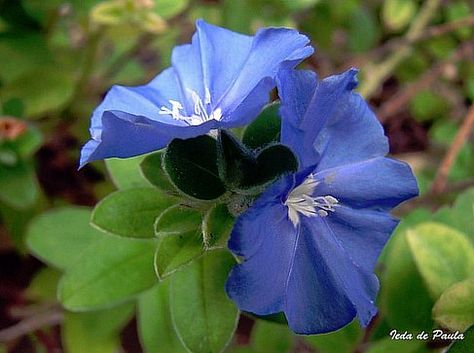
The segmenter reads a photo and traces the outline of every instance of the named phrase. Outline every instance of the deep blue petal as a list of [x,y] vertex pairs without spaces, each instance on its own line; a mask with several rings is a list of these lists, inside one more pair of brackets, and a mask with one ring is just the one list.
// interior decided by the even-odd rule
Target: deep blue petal
[[214,105],[219,101],[230,87],[244,65],[252,47],[253,37],[230,31],[230,30],[209,24],[202,20],[196,21],[196,32],[193,37],[191,44],[185,45],[174,49],[172,61],[173,65],[178,71],[184,91],[189,90],[194,90],[203,98],[205,94],[205,88],[207,87],[211,94],[211,100]]
[[235,124],[243,125],[245,122],[234,121],[242,116],[248,117],[243,114],[233,114],[238,110],[249,110],[245,104],[255,104],[255,99],[249,99],[251,95],[260,97],[265,96],[265,100],[258,99],[260,105],[259,109],[251,109],[258,112],[268,101],[269,86],[258,84],[265,78],[274,79],[278,71],[283,67],[293,67],[305,58],[313,53],[313,48],[306,45],[310,42],[307,37],[294,30],[282,28],[271,28],[259,30],[254,37],[239,34],[198,20],[196,24],[197,30],[192,39],[192,43],[177,47],[173,50],[172,63],[176,71],[181,87],[183,96],[187,98],[183,105],[187,108],[188,114],[192,113],[193,102],[191,98],[191,91],[196,92],[203,100],[208,89],[213,107],[222,109],[223,120],[228,122],[233,120]]
[[318,163],[317,170],[322,170],[344,164],[384,155],[388,152],[388,144],[382,127],[364,100],[357,94],[352,91],[357,83],[356,77],[357,71],[352,69],[340,75],[332,76],[320,81],[311,73],[292,70],[282,70],[277,78],[279,92],[282,103],[282,142],[290,147],[298,156],[303,167],[313,164]]
[[[106,157],[129,157],[150,149],[165,147],[172,137],[196,136],[195,132],[206,133],[203,129],[190,126],[182,120],[174,120],[171,115],[163,115],[159,113],[161,107],[172,108],[171,100],[178,102],[185,108],[179,113],[188,117],[195,113],[196,94],[203,103],[207,114],[212,114],[217,108],[222,111],[221,122],[214,124],[208,123],[202,124],[209,128],[242,126],[256,117],[268,100],[269,91],[275,86],[274,79],[279,69],[293,67],[314,51],[308,45],[308,38],[294,30],[273,28],[261,30],[253,37],[240,34],[197,20],[196,25],[197,29],[191,43],[176,47],[172,54],[172,67],[165,70],[147,85],[136,87],[128,87],[114,86],[94,112],[91,124],[91,139],[84,147],[81,158],[81,165],[90,161]],[[124,113],[128,118],[122,114],[119,119],[128,123],[118,122],[114,124],[115,132],[119,128],[129,130],[119,131],[120,136],[132,135],[141,130],[147,131],[143,147],[132,146],[126,139],[119,142],[124,146],[113,146],[118,140],[111,135],[103,133],[105,114],[110,111]],[[154,130],[162,129],[168,131],[159,131],[154,140],[149,139],[152,125]],[[131,123],[140,120],[146,121],[145,126],[135,126]],[[190,131],[185,132],[172,126],[183,126]],[[173,131],[178,131],[178,135],[172,135]],[[106,141],[106,136],[113,138]]]
[[301,334],[312,334],[328,332],[339,329],[351,321],[356,316],[356,309],[352,303],[331,274],[329,266],[318,247],[320,242],[316,242],[313,238],[319,234],[313,234],[311,229],[303,225],[299,230],[297,246],[286,291],[286,302],[284,310],[290,327],[294,332]]
[[267,228],[266,220],[274,223],[278,221],[288,220],[286,206],[283,206],[282,199],[292,187],[294,182],[294,176],[290,175],[281,178],[266,190],[253,204],[250,208],[237,218],[232,231],[228,244],[228,248],[236,255],[249,258],[261,247],[268,229],[274,229],[272,224],[271,228]]
[[142,116],[135,116],[119,111],[105,111],[102,116],[102,129],[100,140],[92,139],[82,149],[81,154],[80,167],[91,161],[114,157],[124,158],[139,155],[163,148],[174,138],[181,138],[183,139],[198,136],[204,134],[215,127],[215,121],[209,121],[198,126],[180,126],[168,124],[158,121],[152,120]]
[[162,105],[167,105],[169,99],[179,99],[180,92],[173,69],[169,68],[163,72],[148,84],[142,86],[132,87],[127,87],[116,85],[111,88],[99,106],[94,110],[91,121],[91,128],[90,130],[92,138],[100,141],[102,129],[102,116],[105,111],[121,111],[133,115],[146,117],[150,119],[157,120],[171,124],[180,125],[187,125],[183,122],[174,120],[170,116],[158,114],[159,110]]
[[[280,28],[269,28],[259,30],[254,37],[251,48],[233,80],[229,84],[224,92],[216,104],[223,109],[223,116],[228,116],[237,109],[263,78],[267,77],[271,78],[275,78],[279,70],[284,67],[293,67],[314,52],[313,47],[307,46],[310,40],[305,36],[300,34],[295,30]],[[214,62],[209,67],[215,70]],[[236,50],[233,54],[241,56]]]
[[292,224],[288,221],[286,208],[282,205],[274,205],[273,207],[263,208],[254,208],[252,212],[242,215],[234,228],[231,237],[230,245],[235,254],[245,254],[245,260],[242,264],[234,266],[228,278],[226,285],[226,290],[230,298],[234,300],[240,309],[261,315],[265,315],[282,311],[284,306],[286,285],[296,239],[296,231]]
[[373,271],[379,256],[382,250],[396,226],[398,225],[398,220],[387,213],[372,210],[354,209],[345,206],[337,207],[335,212],[328,215],[324,220],[353,262],[367,271]]
[[388,141],[383,131],[383,128],[363,98],[357,94],[352,92],[347,94],[341,101],[338,109],[325,126],[320,133],[314,143],[315,150],[322,156],[317,165],[318,171],[338,166],[345,164],[386,155],[388,152]]
[[256,118],[261,111],[263,106],[265,106],[269,101],[269,93],[275,85],[273,79],[265,78],[257,85],[251,93],[247,96],[239,107],[231,113],[229,117],[218,123],[219,127],[225,129],[242,126],[248,124]]
[[327,332],[341,327],[347,324],[352,320],[356,313],[362,325],[366,326],[377,312],[374,302],[378,287],[378,281],[371,271],[367,271],[355,264],[332,230],[323,219],[319,217],[309,218],[304,217],[301,226],[300,234],[287,290],[287,302],[285,311],[290,327],[297,333],[309,334]]
[[418,189],[416,180],[410,168],[406,163],[392,159],[383,157],[378,157],[363,161],[348,164],[337,167],[324,170],[314,174],[314,178],[320,182],[316,189],[316,195],[321,196],[330,195],[339,200],[342,204],[357,208],[373,208],[388,211],[402,202],[413,197],[418,195]]
[[[147,85],[133,87],[113,86],[102,102],[94,111],[91,121],[90,133],[92,138],[83,148],[81,152],[81,166],[91,161],[111,157],[130,157],[144,152],[136,152],[142,150],[151,151],[149,147],[151,143],[158,147],[151,150],[163,148],[170,140],[169,128],[178,127],[188,127],[185,122],[172,119],[170,115],[159,115],[160,106],[168,105],[169,99],[180,100],[180,91],[173,67],[165,70]],[[123,131],[118,132],[119,136],[135,135],[139,130],[150,131],[150,124],[156,128],[160,127],[164,128],[153,138],[148,138],[146,133],[143,138],[144,146],[140,147],[141,142],[136,145],[132,145],[127,138],[123,139],[116,138],[114,134],[104,132],[104,119],[108,119],[107,126],[114,125],[114,131],[120,127]],[[130,121],[136,121],[141,117],[142,121],[146,121],[145,126],[134,126]],[[117,119],[124,120],[128,123],[118,121],[116,125],[112,122]],[[127,148],[131,149],[127,154]],[[107,140],[108,136],[112,140]],[[110,114],[106,112],[115,112]]]

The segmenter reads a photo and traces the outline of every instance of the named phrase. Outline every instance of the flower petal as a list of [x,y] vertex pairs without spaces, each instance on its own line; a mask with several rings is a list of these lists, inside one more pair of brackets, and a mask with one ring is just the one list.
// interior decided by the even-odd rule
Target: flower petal
[[290,327],[294,332],[301,334],[312,334],[329,332],[341,328],[352,320],[356,314],[356,310],[347,296],[341,289],[331,274],[331,270],[326,262],[319,249],[314,246],[315,241],[313,238],[319,234],[312,234],[311,230],[304,226],[299,229],[298,242],[286,291],[285,313]]
[[330,195],[338,199],[341,204],[356,208],[373,208],[388,211],[402,202],[413,197],[418,195],[418,189],[416,180],[410,168],[406,163],[383,157],[379,157],[324,170],[314,174],[314,178],[320,182],[317,187],[316,192],[319,196]]
[[101,134],[98,139],[91,139],[82,149],[81,154],[80,167],[91,161],[114,157],[124,158],[139,155],[163,148],[174,138],[188,138],[204,134],[215,127],[215,121],[209,121],[203,124],[196,126],[183,126],[167,124],[162,122],[149,119],[143,116],[137,116],[119,111],[105,111],[102,116]]
[[374,270],[376,263],[381,252],[393,231],[398,224],[398,220],[387,213],[372,210],[354,209],[342,206],[337,208],[335,212],[323,218],[327,225],[332,231],[353,262],[367,271],[370,272]]
[[[268,95],[268,86],[258,84],[265,78],[274,78],[281,67],[293,67],[305,58],[313,53],[313,48],[306,45],[310,42],[307,37],[294,30],[282,28],[271,28],[259,30],[254,37],[239,34],[207,23],[199,19],[196,24],[197,29],[191,44],[183,45],[174,49],[172,56],[172,63],[177,72],[183,93],[187,98],[188,115],[192,110],[191,91],[195,91],[203,100],[208,89],[211,96],[212,106],[220,108],[225,119],[229,120],[234,111],[246,108],[241,106],[254,101],[245,99],[251,94],[259,96]],[[255,87],[260,87],[256,93]]]
[[[169,100],[179,100],[181,95],[173,67],[164,71],[148,84],[135,87],[113,86],[109,91],[100,105],[95,109],[91,121],[90,133],[92,138],[84,147],[81,153],[81,166],[91,161],[111,157],[130,157],[144,152],[135,152],[141,147],[132,144],[127,138],[119,140],[109,133],[105,134],[113,140],[108,141],[104,134],[104,116],[108,115],[109,126],[113,120],[112,116],[128,121],[128,124],[117,122],[118,126],[125,130],[121,131],[119,135],[136,134],[140,127],[135,126],[129,122],[140,118],[147,121],[146,125],[164,126],[166,131],[168,125],[176,127],[188,127],[185,122],[172,119],[171,115],[159,115],[160,106],[169,106]],[[169,133],[162,131],[153,138],[156,149],[164,147],[169,141]],[[143,150],[150,151],[148,147],[143,146]],[[102,151],[94,151],[100,146]],[[125,151],[130,148],[129,154]],[[130,116],[125,119],[125,115]]]
[[[178,129],[179,134],[172,136],[179,138],[196,136],[195,132],[204,133],[209,132],[188,125],[184,120],[174,120],[171,114],[160,114],[160,109],[164,107],[170,109],[182,106],[184,110],[178,113],[189,117],[196,113],[196,105],[199,100],[208,114],[220,111],[215,115],[222,118],[220,125],[206,123],[201,125],[212,128],[221,127],[227,128],[244,125],[256,117],[264,105],[268,102],[269,92],[274,86],[274,78],[279,68],[294,66],[314,51],[307,45],[309,41],[307,37],[289,29],[267,29],[259,31],[255,37],[240,34],[197,20],[196,25],[197,29],[191,43],[176,47],[173,51],[172,58],[173,67],[167,69],[146,85],[135,87],[114,86],[93,113],[90,132],[92,139],[84,147],[81,158],[81,165],[90,161],[106,157],[129,157],[150,149],[153,144],[153,149],[162,148],[170,141],[171,135],[170,131],[160,131],[154,142],[148,141],[143,147],[131,146],[128,153],[126,146],[130,146],[126,139],[120,142],[124,146],[113,146],[112,140],[104,141],[104,114],[111,111],[129,114],[126,119],[122,113],[119,118],[129,123],[117,122],[116,128],[126,129],[119,134],[127,136],[127,129],[132,136],[138,130],[143,128],[149,131],[152,124],[154,129],[178,126],[185,127],[189,132]],[[137,127],[130,122],[138,120],[147,121],[146,126]],[[176,105],[172,105],[170,101],[175,101]]]
[[344,164],[384,155],[388,152],[388,144],[382,127],[362,97],[351,91],[357,84],[356,78],[357,70],[351,69],[342,74],[329,77],[323,80],[318,80],[314,75],[307,72],[299,72],[295,70],[282,70],[278,77],[278,88],[282,103],[282,142],[290,147],[299,157],[303,167],[317,163],[317,170],[322,170]]
[[229,83],[226,90],[219,99],[217,104],[222,108],[224,116],[238,108],[244,100],[263,78],[267,77],[274,78],[282,67],[293,67],[313,53],[314,49],[308,45],[309,39],[305,36],[300,34],[295,30],[280,28],[260,29],[255,36],[250,51],[247,56],[243,65],[238,72],[233,81]]
[[378,280],[372,273],[364,270],[355,264],[340,243],[333,232],[327,225],[323,218],[305,218],[302,223],[294,260],[288,284],[285,312],[290,326],[296,333],[310,334],[328,332],[339,328],[347,324],[352,320],[356,313],[362,325],[366,326],[377,311],[374,302],[378,287]]
[[258,114],[262,111],[262,109],[269,101],[269,93],[274,86],[274,81],[268,77],[263,79],[245,99],[239,107],[230,114],[226,119],[219,123],[219,127],[226,129],[246,125],[253,121]]
[[102,128],[102,116],[105,111],[121,111],[132,115],[145,117],[176,125],[185,125],[184,122],[173,120],[171,116],[158,114],[160,107],[164,105],[168,106],[170,99],[180,100],[180,95],[179,87],[177,84],[177,80],[172,67],[164,71],[148,84],[135,87],[128,87],[116,85],[111,88],[100,105],[94,111],[91,123],[91,136],[95,139],[100,139]]
[[201,98],[205,97],[207,87],[211,95],[211,99],[213,106],[217,103],[235,79],[241,69],[245,65],[245,61],[252,47],[253,37],[230,31],[230,30],[209,24],[202,20],[196,21],[196,32],[193,36],[192,43],[175,48],[172,55],[172,64],[176,68],[184,94],[189,96],[189,90],[194,90]]
[[[228,278],[226,285],[226,290],[230,298],[234,300],[240,309],[261,315],[265,315],[282,311],[285,298],[285,289],[296,239],[296,230],[288,220],[286,207],[279,205],[263,209],[256,208],[240,217],[232,233],[230,242],[232,250],[237,254],[245,254],[245,260],[242,264],[234,266]],[[259,218],[254,222],[255,216]]]

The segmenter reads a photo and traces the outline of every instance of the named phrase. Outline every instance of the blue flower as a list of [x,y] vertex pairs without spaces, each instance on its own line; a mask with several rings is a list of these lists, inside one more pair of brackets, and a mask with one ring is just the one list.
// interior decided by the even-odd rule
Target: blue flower
[[284,312],[292,330],[301,334],[313,334],[333,331],[349,323],[356,315],[363,326],[367,325],[378,310],[374,304],[379,285],[373,272],[378,256],[398,222],[388,213],[395,205],[418,194],[416,181],[409,167],[404,163],[384,157],[388,151],[388,145],[381,126],[363,99],[351,90],[357,85],[355,69],[321,81],[310,71],[284,70],[278,77],[278,88],[281,99],[282,124],[281,141],[292,149],[300,162],[300,170],[295,174],[284,176],[261,195],[251,207],[239,217],[235,224],[228,244],[231,251],[243,258],[243,262],[233,268],[226,284],[228,294],[242,310],[262,315]]
[[163,148],[174,138],[189,138],[204,134],[212,129],[227,128],[245,125],[257,116],[264,105],[268,102],[269,92],[275,85],[275,76],[281,68],[293,67],[313,52],[312,47],[308,46],[308,38],[293,30],[281,28],[268,28],[260,30],[252,37],[236,33],[198,20],[196,24],[197,30],[192,39],[192,43],[179,46],[174,49],[172,55],[172,67],[165,70],[148,84],[136,87],[114,86],[93,113],[90,131],[92,139],[83,147],[80,162],[81,166],[91,161],[112,157],[128,157],[145,153]]

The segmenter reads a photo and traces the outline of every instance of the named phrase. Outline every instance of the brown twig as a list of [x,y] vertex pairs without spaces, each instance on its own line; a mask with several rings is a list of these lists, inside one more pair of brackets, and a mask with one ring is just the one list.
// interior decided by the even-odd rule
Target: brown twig
[[23,319],[29,317],[35,316],[41,313],[52,311],[50,310],[61,309],[57,302],[45,302],[45,303],[26,305],[16,306],[12,306],[9,311],[9,316],[15,319]]
[[431,190],[433,194],[440,194],[445,190],[450,170],[454,163],[461,149],[465,142],[468,138],[471,132],[474,128],[474,104],[472,104],[468,112],[466,117],[456,135],[450,147],[442,161],[436,174]]
[[0,342],[7,342],[12,341],[24,335],[38,330],[45,327],[52,326],[56,325],[61,323],[63,319],[63,311],[58,309],[45,312],[26,318],[18,323],[5,329],[0,331]]
[[428,39],[450,33],[457,30],[462,28],[466,28],[474,26],[474,15],[453,21],[445,23],[440,25],[429,27],[417,40],[423,40]]
[[374,331],[377,327],[380,322],[381,319],[379,314],[377,314],[371,321],[368,326],[365,330],[363,338],[361,340],[354,350],[354,353],[360,353],[364,352],[366,347],[369,342],[372,335]]
[[370,59],[373,60],[406,45],[411,45],[447,34],[451,33],[459,29],[473,27],[474,25],[474,14],[472,16],[438,25],[434,25],[426,28],[419,36],[411,39],[411,40],[405,37],[398,37],[390,40],[370,52],[368,56],[364,56],[364,60]]
[[293,353],[319,353],[319,351],[315,349],[306,341],[305,341],[303,337],[297,336],[295,337],[294,346],[292,352]]
[[392,116],[404,109],[412,97],[416,95],[420,91],[432,85],[439,77],[446,67],[457,62],[463,58],[474,54],[474,41],[464,42],[449,58],[434,65],[431,69],[427,71],[415,82],[408,85],[402,89],[390,99],[383,104],[381,108],[377,112],[377,116],[381,122],[385,121],[388,117]]
[[426,0],[415,18],[412,22],[404,37],[406,42],[394,51],[384,60],[378,63],[367,64],[365,70],[366,74],[366,78],[362,83],[359,90],[362,96],[368,97],[372,96],[379,87],[381,83],[383,83],[396,67],[411,54],[413,49],[411,43],[418,40],[431,20],[435,15],[441,3],[441,0]]
[[420,207],[427,207],[434,210],[445,204],[448,202],[452,201],[452,194],[461,192],[470,188],[474,186],[474,180],[465,180],[459,182],[448,184],[443,192],[439,194],[434,194],[430,192],[426,193],[421,196],[409,201],[404,203],[395,209],[394,214],[395,216],[400,217],[409,213],[413,210]]

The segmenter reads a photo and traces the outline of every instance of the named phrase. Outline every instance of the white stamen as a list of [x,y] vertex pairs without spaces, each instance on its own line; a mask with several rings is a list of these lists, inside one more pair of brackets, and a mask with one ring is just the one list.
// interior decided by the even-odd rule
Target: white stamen
[[287,199],[284,204],[288,207],[288,216],[292,223],[296,226],[300,223],[299,214],[309,217],[325,217],[329,215],[329,212],[335,212],[335,207],[339,207],[339,201],[334,197],[330,195],[322,196],[312,196],[319,182],[315,180],[311,173],[304,181],[304,182],[292,190],[289,194]]
[[183,115],[184,108],[180,102],[173,100],[168,100],[171,105],[171,109],[165,106],[161,107],[158,113],[161,115],[171,115],[173,119],[184,121],[189,125],[195,126],[210,120],[221,120],[222,116],[222,109],[218,107],[214,109],[211,103],[211,95],[208,87],[205,87],[205,93],[204,102],[198,94],[194,90],[189,90],[193,104],[193,113],[189,116]]
[[211,97],[210,92],[208,87],[205,87],[205,103],[206,105],[211,103]]

